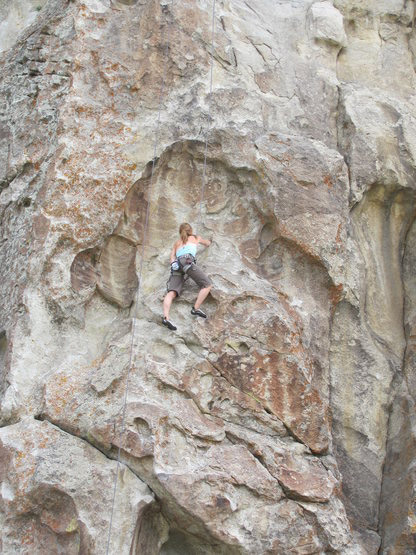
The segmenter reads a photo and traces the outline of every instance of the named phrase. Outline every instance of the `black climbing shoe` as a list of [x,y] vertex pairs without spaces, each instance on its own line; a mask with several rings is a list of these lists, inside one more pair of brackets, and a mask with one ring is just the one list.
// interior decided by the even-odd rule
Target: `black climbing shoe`
[[196,309],[193,307],[192,306],[191,313],[191,314],[202,317],[203,318],[207,318],[207,315],[200,309]]
[[171,330],[177,330],[177,327],[171,322],[164,317],[163,316],[162,323],[163,325],[167,327]]

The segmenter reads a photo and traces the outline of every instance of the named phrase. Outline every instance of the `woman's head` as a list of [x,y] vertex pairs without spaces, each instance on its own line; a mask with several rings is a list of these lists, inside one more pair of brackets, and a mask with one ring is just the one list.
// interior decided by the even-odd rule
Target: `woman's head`
[[193,235],[192,228],[189,223],[182,223],[179,228],[179,232],[182,242],[185,243],[187,242],[189,236]]

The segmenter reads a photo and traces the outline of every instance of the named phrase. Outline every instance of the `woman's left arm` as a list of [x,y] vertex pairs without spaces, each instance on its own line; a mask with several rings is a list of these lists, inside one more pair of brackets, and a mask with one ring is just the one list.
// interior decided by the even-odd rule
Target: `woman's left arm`
[[203,239],[202,237],[198,236],[197,239],[198,243],[200,243],[205,246],[210,246],[211,242],[211,241],[207,239]]

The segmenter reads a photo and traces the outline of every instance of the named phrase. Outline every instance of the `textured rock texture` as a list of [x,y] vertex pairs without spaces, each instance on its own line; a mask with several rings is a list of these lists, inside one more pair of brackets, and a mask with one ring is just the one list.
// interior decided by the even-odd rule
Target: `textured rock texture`
[[[212,93],[208,95],[212,1],[208,0],[50,0],[23,2],[0,0],[0,264],[0,369],[1,548],[4,553],[104,553],[107,547],[118,453],[120,458],[109,552],[139,554],[406,554],[415,551],[416,253],[416,126],[414,1],[216,0]],[[206,303],[207,321],[194,321],[189,312],[197,289],[190,283],[171,309],[178,331],[170,334],[161,324],[161,305],[169,269],[169,253],[181,221],[191,221],[198,233],[214,241],[197,257],[215,284]],[[202,220],[198,221],[206,132],[209,138]],[[143,270],[137,299],[139,267]]]
[[[113,486],[117,463],[109,460],[101,453],[83,441],[60,430],[47,422],[41,422],[28,418],[15,425],[0,429],[2,496],[2,552],[7,553],[21,552],[40,553],[105,553],[113,493]],[[167,526],[160,514],[152,524],[158,524],[159,537],[144,538],[147,521],[157,513],[149,511],[155,503],[148,487],[127,468],[122,467],[114,508],[114,526],[119,531],[111,537],[110,548],[112,552],[128,553],[132,539],[130,533],[135,527],[143,533],[133,540],[152,543],[153,553],[162,542]]]

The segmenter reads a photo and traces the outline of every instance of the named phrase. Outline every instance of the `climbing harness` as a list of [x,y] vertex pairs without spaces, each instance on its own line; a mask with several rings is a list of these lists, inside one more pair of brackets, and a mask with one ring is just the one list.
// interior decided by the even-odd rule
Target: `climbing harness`
[[189,270],[196,264],[197,260],[194,256],[190,254],[186,254],[178,258],[171,263],[171,272],[169,277],[166,283],[166,288],[169,292],[169,282],[172,275],[180,276],[184,275],[185,282],[189,277],[187,274]]
[[191,254],[185,254],[185,255],[178,257],[177,261],[179,266],[179,269],[182,273],[187,274],[187,273],[192,266],[196,264],[196,260],[198,260]]
[[[164,94],[166,78],[168,53],[170,45],[171,25],[169,21],[168,28],[167,39],[165,53],[165,60],[159,100],[158,113],[155,134],[152,165],[150,180],[148,190],[148,200],[145,219],[141,257],[138,276],[138,285],[135,296],[134,302],[134,306],[138,306],[144,258],[147,240],[151,198],[152,191],[157,149],[159,141],[159,133],[162,102]],[[109,548],[110,544],[117,487],[120,464],[122,440],[125,432],[126,410],[129,385],[129,379],[133,361],[135,333],[136,333],[136,318],[132,317],[132,326],[129,363],[126,378],[126,383],[123,401],[122,418],[118,444],[116,472],[113,491],[112,504],[106,550],[106,555],[109,555]],[[202,182],[199,215],[199,224],[201,227],[202,221],[202,207],[205,191],[206,169],[208,142],[211,120],[211,103],[213,72],[214,39],[215,27],[215,6],[216,0],[213,0],[212,11],[212,28],[211,47],[210,70],[210,83],[208,105],[208,126],[205,137],[203,176]],[[179,258],[180,271],[186,274],[196,261],[195,257],[191,255],[187,255]],[[174,0],[171,0],[170,7],[173,8]],[[181,258],[187,258],[182,265]]]

